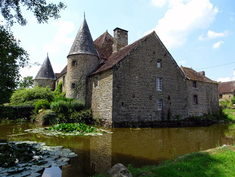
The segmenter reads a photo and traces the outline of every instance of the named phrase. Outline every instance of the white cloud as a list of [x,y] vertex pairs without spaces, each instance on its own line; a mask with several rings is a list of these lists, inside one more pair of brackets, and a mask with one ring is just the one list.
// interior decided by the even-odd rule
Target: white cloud
[[231,78],[227,77],[225,78],[220,78],[216,81],[219,82],[224,82],[231,81]]
[[214,44],[213,43],[213,48],[216,49],[220,47],[220,45],[224,43],[223,41],[220,41],[218,42]]
[[209,30],[207,34],[207,35],[209,38],[213,38],[224,37],[228,35],[228,31],[227,30],[221,33],[217,33],[213,31]]
[[28,67],[20,68],[20,73],[23,79],[23,77],[25,77],[29,76],[33,76],[34,79],[39,70],[41,66],[31,66],[33,67]]
[[47,53],[52,54],[50,53],[54,54],[58,52],[59,50],[59,45],[53,44],[46,44],[43,46],[44,52],[45,53]]
[[74,23],[71,21],[66,22],[62,20],[59,22],[53,23],[54,26],[58,26],[57,32],[53,40],[56,44],[65,44],[71,46],[73,42],[74,38],[68,38],[66,35],[72,32],[73,30],[74,32],[75,27]]
[[203,35],[199,36],[199,40],[204,41],[202,40],[211,39],[222,37],[225,37],[229,35],[229,31],[227,30],[223,31],[225,32],[217,33],[213,31],[209,30],[207,33],[207,37],[203,37]]
[[32,54],[36,52],[36,47],[35,46],[31,46],[31,48],[29,50],[30,54]]
[[52,62],[51,63],[54,73],[60,73],[66,65],[66,63],[65,63],[61,65],[56,64],[58,63]]
[[149,33],[154,30],[155,30],[163,42],[168,48],[183,45],[187,40],[188,35],[195,30],[205,28],[209,26],[213,21],[215,18],[215,16],[218,12],[218,8],[214,7],[213,8],[213,4],[211,4],[209,0],[192,0],[188,2],[187,0],[178,0],[174,2],[175,1],[171,0],[168,2],[171,3],[172,7],[166,12],[164,18],[163,18],[158,21],[158,25],[153,29],[146,33]]
[[151,4],[152,3],[156,6],[162,7],[166,2],[168,0],[151,0]]

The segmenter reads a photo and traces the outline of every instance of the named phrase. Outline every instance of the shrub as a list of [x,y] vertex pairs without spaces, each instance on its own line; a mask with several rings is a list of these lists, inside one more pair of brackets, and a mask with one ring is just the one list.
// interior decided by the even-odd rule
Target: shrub
[[57,113],[61,113],[66,114],[71,113],[75,111],[79,111],[84,109],[85,107],[85,103],[79,100],[74,100],[68,101],[60,100],[56,102],[52,102],[50,108]]
[[27,101],[29,101],[37,99],[44,99],[49,101],[50,103],[54,98],[53,93],[49,87],[41,87],[37,86],[31,89],[27,89],[25,88],[21,89],[17,89],[12,95],[10,99],[11,104],[13,105],[17,105],[23,103]]
[[62,92],[62,88],[63,82],[61,81],[58,85],[56,89],[53,93],[55,98],[65,98],[65,92]]
[[56,113],[54,111],[50,110],[44,110],[44,111],[37,115],[36,117],[36,121],[41,124],[46,125],[51,125],[56,124],[58,123],[58,119]]
[[34,103],[35,107],[35,111],[37,114],[39,110],[42,109],[50,109],[50,103],[46,100],[40,100]]

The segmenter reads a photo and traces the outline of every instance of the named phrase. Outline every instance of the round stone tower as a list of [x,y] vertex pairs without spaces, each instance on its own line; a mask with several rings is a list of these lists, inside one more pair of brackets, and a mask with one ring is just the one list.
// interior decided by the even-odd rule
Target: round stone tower
[[90,74],[98,67],[99,63],[99,56],[93,42],[85,17],[84,18],[84,19],[79,30],[71,48],[70,52],[67,58],[67,67],[66,84],[65,82],[66,88],[66,97],[79,99],[85,101],[86,95],[86,80],[88,75]]
[[53,90],[54,90],[54,86],[55,80],[56,78],[52,67],[49,59],[48,54],[47,57],[44,61],[34,80],[34,86],[41,86],[45,87],[48,86]]

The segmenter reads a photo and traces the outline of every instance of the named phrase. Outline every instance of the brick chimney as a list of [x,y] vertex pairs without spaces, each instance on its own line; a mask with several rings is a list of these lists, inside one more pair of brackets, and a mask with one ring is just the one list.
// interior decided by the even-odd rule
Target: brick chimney
[[205,71],[201,71],[197,73],[201,74],[199,75],[205,76]]
[[128,45],[128,31],[118,28],[115,28],[114,31],[114,41],[113,48],[113,52],[116,52],[127,45]]

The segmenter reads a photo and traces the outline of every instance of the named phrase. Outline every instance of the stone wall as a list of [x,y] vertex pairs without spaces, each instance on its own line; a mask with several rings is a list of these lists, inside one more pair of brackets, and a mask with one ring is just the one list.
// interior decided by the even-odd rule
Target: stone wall
[[[67,64],[67,69],[66,82],[65,87],[66,85],[66,97],[69,98],[73,98],[74,96],[74,88],[72,88],[72,84],[77,84],[81,78],[81,84],[83,85],[76,96],[76,98],[81,100],[85,101],[86,91],[86,79],[88,75],[92,73],[97,67],[99,63],[98,58],[97,56],[84,54],[77,54],[79,55],[75,55],[69,56]],[[77,62],[76,63],[74,67],[73,62]]]
[[49,86],[53,91],[55,88],[55,80],[51,79],[34,79],[34,86],[38,86],[36,85],[44,87]]
[[[187,117],[187,91],[185,77],[172,57],[167,50],[154,34],[153,34],[145,40],[121,62],[114,67],[113,72],[113,112],[112,117],[114,123],[129,122],[145,122],[160,121],[163,119],[167,120],[167,114],[170,113],[170,119],[174,119],[175,115],[179,115],[183,118]],[[157,91],[156,84],[157,77],[162,77],[163,85],[162,91]],[[158,110],[158,100],[163,99],[163,110]],[[162,64],[161,68],[157,67],[158,60],[161,60]]]
[[224,93],[219,95],[222,95],[218,98],[225,100],[229,100],[230,101],[234,96],[234,94],[232,93]]
[[[196,88],[193,87],[193,81],[188,80],[187,82],[188,94],[188,115],[191,116],[198,116],[209,113],[212,113],[213,110],[217,110],[219,105],[218,104],[218,86],[217,84],[201,82],[196,81]],[[198,103],[196,104],[194,104],[194,100],[193,99],[194,95],[196,95],[198,99]]]
[[55,89],[56,89],[58,85],[62,80],[62,92],[65,92],[66,90],[66,74],[63,75],[56,79],[55,84]]
[[101,122],[105,122],[106,125],[111,125],[112,123],[112,113],[113,89],[113,76],[112,71],[111,69],[106,71],[99,74],[94,75],[89,78],[88,88],[89,92],[88,91],[87,97],[88,99],[86,100],[87,104],[91,103],[88,107],[90,106],[92,110],[93,115],[95,118],[99,118]]

